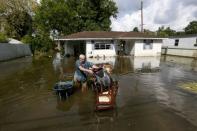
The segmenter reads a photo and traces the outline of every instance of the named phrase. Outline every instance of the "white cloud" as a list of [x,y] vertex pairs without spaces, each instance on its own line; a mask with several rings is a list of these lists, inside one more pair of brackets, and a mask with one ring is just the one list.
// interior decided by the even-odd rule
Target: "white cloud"
[[[144,27],[145,29],[156,30],[162,25],[166,27],[169,26],[173,29],[179,31],[183,29],[189,22],[193,20],[197,20],[196,14],[197,10],[197,0],[144,0],[145,5],[144,10]],[[122,0],[120,1],[125,4],[120,4],[119,0],[115,0],[119,9],[119,14],[117,19],[111,18],[112,22],[111,27],[113,31],[130,31],[137,26],[140,30],[140,10],[135,10],[138,8],[133,6],[134,10],[130,9],[122,9],[124,8],[128,8],[128,6],[124,6],[127,4],[124,2],[128,2],[128,0]],[[131,0],[129,1],[133,1],[135,6],[141,6],[137,4],[136,5],[136,1],[140,3],[140,0]],[[127,3],[130,4],[132,3]]]

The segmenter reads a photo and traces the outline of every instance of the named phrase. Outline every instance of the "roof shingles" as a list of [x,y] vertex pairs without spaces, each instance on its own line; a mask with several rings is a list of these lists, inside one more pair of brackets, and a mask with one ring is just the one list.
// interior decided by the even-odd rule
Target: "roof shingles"
[[59,39],[85,39],[90,38],[94,39],[99,38],[110,38],[114,39],[125,38],[155,38],[155,36],[152,36],[147,34],[136,32],[123,32],[107,31],[83,31],[85,32],[80,32],[68,35],[61,38]]

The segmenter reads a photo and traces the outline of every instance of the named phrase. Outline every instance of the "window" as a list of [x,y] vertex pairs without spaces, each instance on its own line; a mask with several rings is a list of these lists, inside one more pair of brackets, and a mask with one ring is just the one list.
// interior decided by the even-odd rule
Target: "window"
[[96,43],[94,46],[95,51],[96,50],[99,50],[112,49],[112,48],[111,44],[105,43]]
[[178,46],[179,42],[179,39],[176,39],[175,42],[174,46]]
[[196,39],[196,44],[195,42],[194,46],[197,47],[197,37]]
[[153,48],[153,40],[144,40],[143,47],[144,50],[149,50]]
[[99,49],[100,48],[99,44],[95,44],[94,47],[94,49]]
[[105,49],[105,44],[100,44],[100,49]]
[[111,45],[110,44],[106,44],[106,49],[111,49]]

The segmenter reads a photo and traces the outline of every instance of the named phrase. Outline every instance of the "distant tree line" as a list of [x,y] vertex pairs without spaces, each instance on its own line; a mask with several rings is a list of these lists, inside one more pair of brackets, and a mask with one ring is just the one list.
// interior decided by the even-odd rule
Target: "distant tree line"
[[[15,38],[24,42],[30,44],[32,51],[48,52],[49,50],[53,48],[53,39],[58,38],[64,35],[82,31],[110,31],[111,20],[109,19],[112,17],[117,18],[118,9],[114,1],[110,0],[40,0],[40,3],[37,3],[36,0],[1,0],[0,9],[0,42],[6,42],[8,37]],[[173,30],[168,27],[167,28],[161,27],[155,32],[148,30],[144,30],[144,33],[157,35],[166,37],[174,35],[191,34],[197,34],[197,21],[192,21],[184,30],[184,32],[177,32]],[[133,31],[139,32],[137,27]]]
[[[174,30],[169,27],[166,27],[166,28],[163,26],[159,27],[157,31],[152,31],[145,29],[144,28],[144,33],[151,34],[149,35],[154,35],[162,37],[177,36],[191,34],[197,34],[197,21],[193,21],[189,23],[184,29],[184,31],[180,32],[178,32]],[[134,27],[133,30],[135,32],[139,32],[138,28],[136,27]]]

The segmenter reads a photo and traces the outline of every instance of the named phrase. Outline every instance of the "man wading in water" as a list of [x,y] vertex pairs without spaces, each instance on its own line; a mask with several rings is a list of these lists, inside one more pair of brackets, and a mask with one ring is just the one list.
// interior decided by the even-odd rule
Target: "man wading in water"
[[76,70],[74,76],[74,80],[75,82],[79,82],[82,89],[82,93],[83,92],[87,89],[87,79],[88,75],[93,75],[92,67],[93,68],[99,68],[95,65],[93,65],[93,63],[86,61],[85,55],[81,54],[79,57],[79,61],[78,59],[75,64]]

